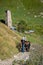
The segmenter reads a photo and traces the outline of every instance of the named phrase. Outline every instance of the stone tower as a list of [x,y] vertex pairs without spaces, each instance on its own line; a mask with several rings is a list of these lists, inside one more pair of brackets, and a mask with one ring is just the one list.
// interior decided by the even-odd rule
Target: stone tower
[[12,23],[11,12],[12,11],[8,10],[6,12],[6,20],[5,24],[10,28],[12,27]]

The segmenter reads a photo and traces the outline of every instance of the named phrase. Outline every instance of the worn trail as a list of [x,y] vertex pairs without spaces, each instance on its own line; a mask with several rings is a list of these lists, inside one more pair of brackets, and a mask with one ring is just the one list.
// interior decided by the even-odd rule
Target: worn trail
[[27,61],[25,60],[29,59],[29,56],[30,52],[26,52],[22,53],[21,52],[16,55],[14,55],[14,57],[10,59],[5,59],[7,60],[0,61],[0,65],[12,65],[12,63],[15,59],[15,61],[22,60]]

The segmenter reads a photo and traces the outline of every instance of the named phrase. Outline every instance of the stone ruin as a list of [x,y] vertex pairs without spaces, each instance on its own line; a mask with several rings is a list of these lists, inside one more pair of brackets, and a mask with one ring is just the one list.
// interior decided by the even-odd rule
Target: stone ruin
[[12,23],[11,12],[10,10],[6,10],[6,19],[5,23],[10,29],[12,27]]

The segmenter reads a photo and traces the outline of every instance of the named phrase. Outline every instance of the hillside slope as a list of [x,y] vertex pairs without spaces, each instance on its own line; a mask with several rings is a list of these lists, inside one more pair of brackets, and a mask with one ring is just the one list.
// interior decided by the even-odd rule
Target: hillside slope
[[34,17],[36,15],[41,13],[39,12],[43,12],[43,2],[42,4],[40,0],[0,0],[0,19],[5,19],[5,10],[9,9],[9,11],[10,9],[12,13],[12,17],[13,23],[17,23],[18,21],[23,20],[28,21],[30,23],[31,22],[32,24],[32,21],[36,23],[37,21],[39,23],[41,19],[41,23],[43,19],[40,17],[39,16],[36,20]]
[[[43,15],[40,15],[40,13],[43,13],[43,2],[42,4],[40,0],[0,0],[0,20],[3,19],[5,20],[6,16],[5,14],[5,10],[9,9],[9,11],[10,9],[12,13],[12,17],[13,25],[17,24],[19,21],[23,20],[27,22],[28,23],[28,27],[29,26],[34,30],[38,29],[37,30],[39,35],[42,34],[42,38],[41,35],[39,38],[38,34],[36,38],[36,35],[33,34],[28,36],[27,34],[27,36],[29,40],[29,41],[38,43],[42,44],[41,43],[43,44]],[[8,58],[12,56],[19,51],[17,50],[16,46],[16,42],[17,44],[21,38],[21,35],[20,37],[21,33],[20,35],[18,34],[17,33],[17,32],[12,31],[5,25],[1,23],[0,24],[0,59],[3,59]],[[39,32],[40,32],[40,33],[39,34]],[[42,33],[41,34],[41,32],[42,32]],[[40,39],[41,39],[41,40],[40,41]]]
[[11,57],[13,55],[18,52],[17,47],[16,49],[16,45],[19,41],[21,37],[20,35],[15,32],[11,30],[5,25],[1,23],[0,24],[0,59],[3,59]]
[[[14,26],[16,24],[17,25],[19,21],[23,20],[27,22],[28,26],[32,27],[30,28],[36,31],[37,28],[39,27],[40,29],[38,30],[43,29],[43,2],[42,4],[41,0],[0,0],[0,21],[2,19],[7,20],[5,19],[6,17],[5,10],[9,10],[7,9],[11,10],[12,16],[12,21]],[[40,31],[37,30],[39,33]],[[43,33],[42,31],[41,35]]]
[[21,0],[26,8],[27,9],[31,11],[31,10],[34,11],[39,11],[37,12],[43,11],[43,2],[42,4],[41,0]]

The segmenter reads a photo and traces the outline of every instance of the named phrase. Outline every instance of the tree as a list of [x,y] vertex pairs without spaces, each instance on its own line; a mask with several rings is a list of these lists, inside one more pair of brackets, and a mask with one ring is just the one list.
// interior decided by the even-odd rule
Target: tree
[[18,23],[17,28],[17,30],[20,32],[24,32],[26,29],[26,25],[27,25],[25,21],[23,20],[22,20]]

